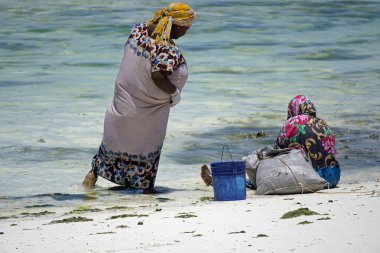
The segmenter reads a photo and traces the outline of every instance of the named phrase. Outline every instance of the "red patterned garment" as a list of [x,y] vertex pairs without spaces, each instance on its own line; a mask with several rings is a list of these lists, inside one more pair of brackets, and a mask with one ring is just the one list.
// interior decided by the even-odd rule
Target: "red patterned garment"
[[298,95],[290,101],[288,108],[288,119],[284,124],[280,131],[276,141],[276,145],[281,148],[288,148],[301,149],[302,152],[307,160],[311,162],[314,169],[317,170],[328,166],[333,167],[340,167],[336,158],[337,152],[335,148],[335,138],[330,128],[325,121],[317,117],[315,107],[311,100],[306,96],[302,95]]

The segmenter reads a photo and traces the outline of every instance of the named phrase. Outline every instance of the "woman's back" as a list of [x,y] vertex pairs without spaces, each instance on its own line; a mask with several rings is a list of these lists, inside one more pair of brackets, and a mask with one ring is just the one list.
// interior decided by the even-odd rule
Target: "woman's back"
[[337,152],[335,148],[335,137],[326,122],[316,116],[316,110],[314,104],[307,96],[302,95],[298,95],[289,102],[288,109],[288,118],[281,129],[276,140],[276,145],[280,148],[286,148],[301,149],[302,152],[306,160],[310,161],[313,167],[321,177],[325,178],[330,184],[331,187],[335,187],[340,179],[340,167],[336,157]]

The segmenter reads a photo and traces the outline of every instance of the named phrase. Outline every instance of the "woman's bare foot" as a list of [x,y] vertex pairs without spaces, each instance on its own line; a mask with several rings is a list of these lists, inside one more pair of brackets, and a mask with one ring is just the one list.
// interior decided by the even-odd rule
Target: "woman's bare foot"
[[206,164],[204,164],[203,166],[202,164],[201,171],[201,177],[206,185],[208,186],[212,186],[212,176],[211,172]]
[[82,186],[86,187],[84,188],[93,189],[95,186],[95,184],[97,180],[97,176],[92,169],[91,171],[89,171],[82,183]]

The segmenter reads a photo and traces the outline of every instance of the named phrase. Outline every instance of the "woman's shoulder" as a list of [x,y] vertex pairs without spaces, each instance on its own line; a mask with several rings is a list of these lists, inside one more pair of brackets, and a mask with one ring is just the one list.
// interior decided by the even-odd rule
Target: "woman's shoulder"
[[140,39],[148,36],[148,27],[146,23],[137,23],[139,24],[135,24],[132,28],[129,37],[129,39],[135,39],[136,41]]
[[154,43],[149,36],[148,31],[148,27],[146,23],[140,23],[133,26],[130,34],[128,39],[126,43],[126,46],[128,46],[132,49],[138,54],[136,55],[141,55],[145,57],[145,58],[149,58],[151,54],[155,54],[156,48],[155,44]]

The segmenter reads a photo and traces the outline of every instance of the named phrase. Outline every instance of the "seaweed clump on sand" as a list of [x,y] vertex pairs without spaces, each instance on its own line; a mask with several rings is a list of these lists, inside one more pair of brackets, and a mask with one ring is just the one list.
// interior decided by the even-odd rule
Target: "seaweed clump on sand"
[[200,201],[203,201],[201,202],[206,201],[211,201],[215,199],[212,197],[206,196],[202,196],[204,197],[200,197]]
[[126,211],[134,209],[132,207],[124,206],[114,206],[106,208],[106,210],[122,210]]
[[307,220],[300,222],[296,225],[302,225],[311,224],[314,222],[306,221]]
[[191,218],[196,217],[198,216],[190,213],[180,213],[176,216],[174,217],[177,218]]
[[307,208],[300,208],[293,211],[290,211],[284,214],[281,218],[282,219],[286,219],[293,218],[301,216],[319,215],[320,215],[319,213],[312,211]]
[[147,217],[150,215],[144,214],[122,214],[120,215],[115,215],[108,218],[107,219],[107,220],[120,218],[124,218],[135,217],[139,218],[143,217]]
[[321,218],[316,219],[318,220],[331,220],[331,218],[329,217],[323,217]]
[[67,218],[60,220],[54,220],[47,224],[54,224],[67,223],[84,222],[92,221],[94,220],[89,218],[78,216],[77,217],[73,217]]
[[227,234],[237,234],[246,233],[246,231],[243,230],[239,231],[230,232]]
[[127,225],[119,225],[115,227],[117,228],[124,229],[125,228],[129,228],[129,226]]

